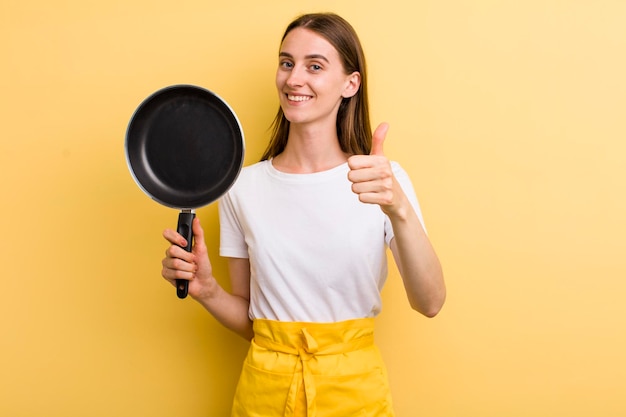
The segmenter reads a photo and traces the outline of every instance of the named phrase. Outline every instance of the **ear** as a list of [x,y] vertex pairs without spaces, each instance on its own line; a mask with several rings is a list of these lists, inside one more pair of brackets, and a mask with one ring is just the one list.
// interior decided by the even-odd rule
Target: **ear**
[[361,81],[361,76],[359,72],[355,71],[347,77],[347,84],[342,95],[345,98],[349,98],[355,95],[358,91],[360,87]]

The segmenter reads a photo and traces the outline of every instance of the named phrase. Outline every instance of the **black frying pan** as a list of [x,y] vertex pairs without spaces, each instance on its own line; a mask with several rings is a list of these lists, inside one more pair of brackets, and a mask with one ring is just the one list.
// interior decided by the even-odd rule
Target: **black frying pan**
[[[228,104],[211,91],[193,85],[175,85],[158,90],[143,101],[133,115],[127,128],[125,147],[128,166],[136,182],[145,193],[160,204],[180,210],[177,230],[188,242],[187,251],[191,251],[193,235],[191,224],[195,216],[194,209],[207,205],[222,196],[234,183],[242,167],[244,152],[244,141],[242,128],[235,114]],[[188,280],[177,280],[177,296],[184,299],[188,292]]]

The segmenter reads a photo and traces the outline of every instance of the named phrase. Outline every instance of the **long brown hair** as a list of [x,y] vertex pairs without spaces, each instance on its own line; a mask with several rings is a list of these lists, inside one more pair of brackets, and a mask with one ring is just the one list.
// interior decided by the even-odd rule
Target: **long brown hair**
[[[289,24],[281,40],[281,44],[289,32],[296,28],[302,27],[312,31],[323,37],[333,45],[340,55],[346,73],[359,72],[361,77],[360,88],[354,96],[342,99],[337,116],[337,133],[342,151],[348,154],[369,154],[371,148],[372,136],[370,123],[365,59],[362,47],[358,37],[352,26],[344,19],[334,13],[315,13],[302,15]],[[260,160],[266,160],[278,155],[285,149],[288,138],[290,122],[286,119],[280,106],[272,125],[272,134],[268,146]]]

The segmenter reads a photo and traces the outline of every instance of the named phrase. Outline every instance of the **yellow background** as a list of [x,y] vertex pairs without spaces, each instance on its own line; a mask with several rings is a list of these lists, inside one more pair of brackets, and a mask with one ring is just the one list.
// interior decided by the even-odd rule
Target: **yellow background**
[[[434,0],[369,2],[361,0],[272,1],[153,1],[4,0],[0,6],[0,89],[2,206],[0,216],[2,276],[0,294],[0,416],[226,416],[247,344],[221,327],[192,300],[181,301],[160,277],[160,261],[166,246],[160,231],[176,224],[177,212],[154,203],[133,183],[124,158],[124,132],[135,107],[154,90],[176,83],[198,84],[219,93],[236,110],[246,134],[246,165],[259,159],[277,103],[273,80],[279,39],[287,23],[300,12],[334,10],[348,19],[360,33],[369,62],[373,121],[392,124],[385,150],[412,175],[433,242],[444,266],[450,296],[440,316],[430,321],[410,311],[396,270],[391,271],[378,324],[378,341],[387,363],[398,416],[530,416],[626,416],[626,265],[623,242],[626,235],[626,2],[620,0],[524,1]],[[227,286],[224,261],[217,257],[218,228],[216,206],[199,209],[217,272]]]

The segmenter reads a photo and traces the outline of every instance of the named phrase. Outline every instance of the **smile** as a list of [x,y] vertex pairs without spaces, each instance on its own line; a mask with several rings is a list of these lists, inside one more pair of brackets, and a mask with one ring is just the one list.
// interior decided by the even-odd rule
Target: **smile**
[[301,102],[310,100],[312,98],[309,96],[302,96],[298,95],[298,96],[291,95],[287,95],[287,97],[290,101],[294,101]]

